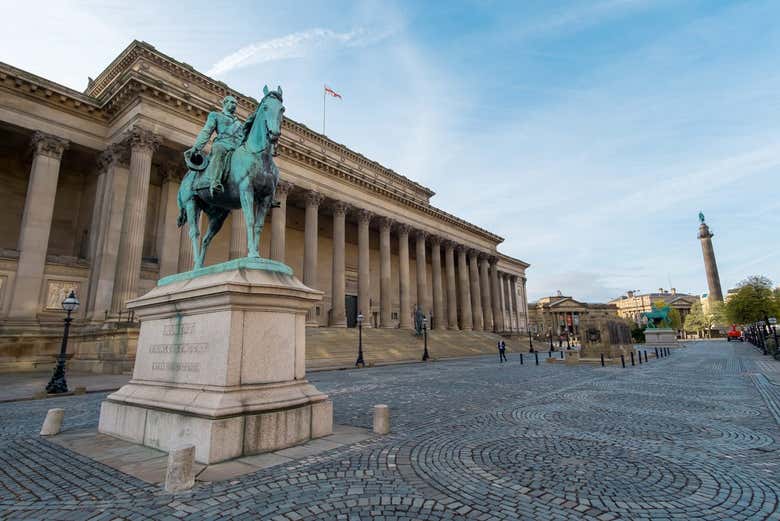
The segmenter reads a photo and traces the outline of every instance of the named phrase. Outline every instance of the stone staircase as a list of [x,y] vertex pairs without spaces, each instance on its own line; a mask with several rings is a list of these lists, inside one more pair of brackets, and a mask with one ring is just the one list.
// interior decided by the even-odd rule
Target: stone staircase
[[[496,345],[502,337],[506,343],[509,353],[528,350],[527,341],[523,343],[523,336],[504,337],[490,332],[433,330],[428,333],[428,348],[430,356],[435,359],[455,358],[484,355],[498,355]],[[308,370],[331,368],[346,368],[353,367],[357,358],[358,340],[358,330],[354,328],[320,328],[306,328],[306,364]],[[415,337],[413,330],[399,329],[363,328],[363,350],[365,363],[378,365],[422,360],[424,345],[422,337]]]

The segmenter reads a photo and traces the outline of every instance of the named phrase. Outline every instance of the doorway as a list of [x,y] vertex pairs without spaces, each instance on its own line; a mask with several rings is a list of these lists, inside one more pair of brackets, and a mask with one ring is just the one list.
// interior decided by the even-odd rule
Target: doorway
[[356,295],[345,295],[345,307],[347,327],[349,328],[353,328],[357,326],[357,316],[358,312],[357,307],[357,303],[358,299]]

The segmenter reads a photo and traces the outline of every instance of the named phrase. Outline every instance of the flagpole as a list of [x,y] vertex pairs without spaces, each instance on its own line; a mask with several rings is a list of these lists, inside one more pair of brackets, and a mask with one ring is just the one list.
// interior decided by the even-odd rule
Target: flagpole
[[323,84],[323,108],[322,129],[322,134],[325,135],[325,114],[326,94],[325,87]]

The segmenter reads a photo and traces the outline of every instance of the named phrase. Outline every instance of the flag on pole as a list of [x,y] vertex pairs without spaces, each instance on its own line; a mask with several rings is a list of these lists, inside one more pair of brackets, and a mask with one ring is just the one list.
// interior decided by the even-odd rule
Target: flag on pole
[[330,88],[326,85],[324,87],[325,94],[326,93],[335,98],[342,99],[342,96]]

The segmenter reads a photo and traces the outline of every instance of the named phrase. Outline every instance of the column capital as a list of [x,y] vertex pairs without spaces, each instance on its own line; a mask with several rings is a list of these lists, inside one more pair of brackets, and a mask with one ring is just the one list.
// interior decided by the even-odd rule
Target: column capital
[[334,201],[331,206],[332,212],[334,216],[345,216],[350,206],[348,203],[341,201]]
[[490,264],[490,265],[495,267],[497,264],[499,259],[497,256],[493,255],[489,255],[488,260],[488,261]]
[[481,262],[488,262],[490,257],[490,255],[486,252],[478,252],[477,257],[478,255],[478,260]]
[[440,236],[431,234],[430,237],[430,241],[432,246],[437,247],[441,247],[443,240]]
[[358,209],[356,213],[357,213],[358,222],[362,224],[369,224],[371,220],[374,216],[374,214],[368,210],[364,209]]
[[404,223],[400,223],[400,222],[396,224],[397,233],[402,234],[408,234],[411,230],[412,229],[411,225]]
[[31,148],[34,155],[41,155],[60,160],[64,152],[69,146],[69,141],[65,139],[46,133],[39,131],[35,131],[31,139]]
[[469,252],[469,248],[465,245],[461,244],[455,244],[455,249],[458,254],[462,253],[466,254]]
[[454,250],[457,244],[454,240],[450,239],[442,239],[442,245],[444,246],[445,250]]
[[416,230],[415,236],[418,241],[423,241],[423,242],[428,238],[429,234],[428,232],[424,230],[420,229]]
[[474,258],[476,260],[481,252],[478,250],[474,248],[467,248],[467,253],[470,258]]
[[516,275],[511,274],[510,273],[509,278],[512,283],[516,283],[518,276]]
[[280,180],[277,182],[275,194],[278,197],[286,197],[290,192],[293,188],[295,186],[291,183],[283,180]]
[[395,222],[394,220],[388,217],[382,216],[378,218],[380,229],[389,231],[392,227]]
[[113,165],[119,165],[127,168],[129,165],[129,149],[124,142],[118,142],[110,145],[103,151],[100,154],[98,158],[98,171],[103,172]]
[[160,144],[160,137],[155,133],[142,127],[134,127],[127,132],[127,137],[131,150],[141,150],[148,151],[152,153],[156,151]]
[[318,192],[310,190],[305,193],[304,197],[307,207],[319,207],[323,200],[324,196]]

